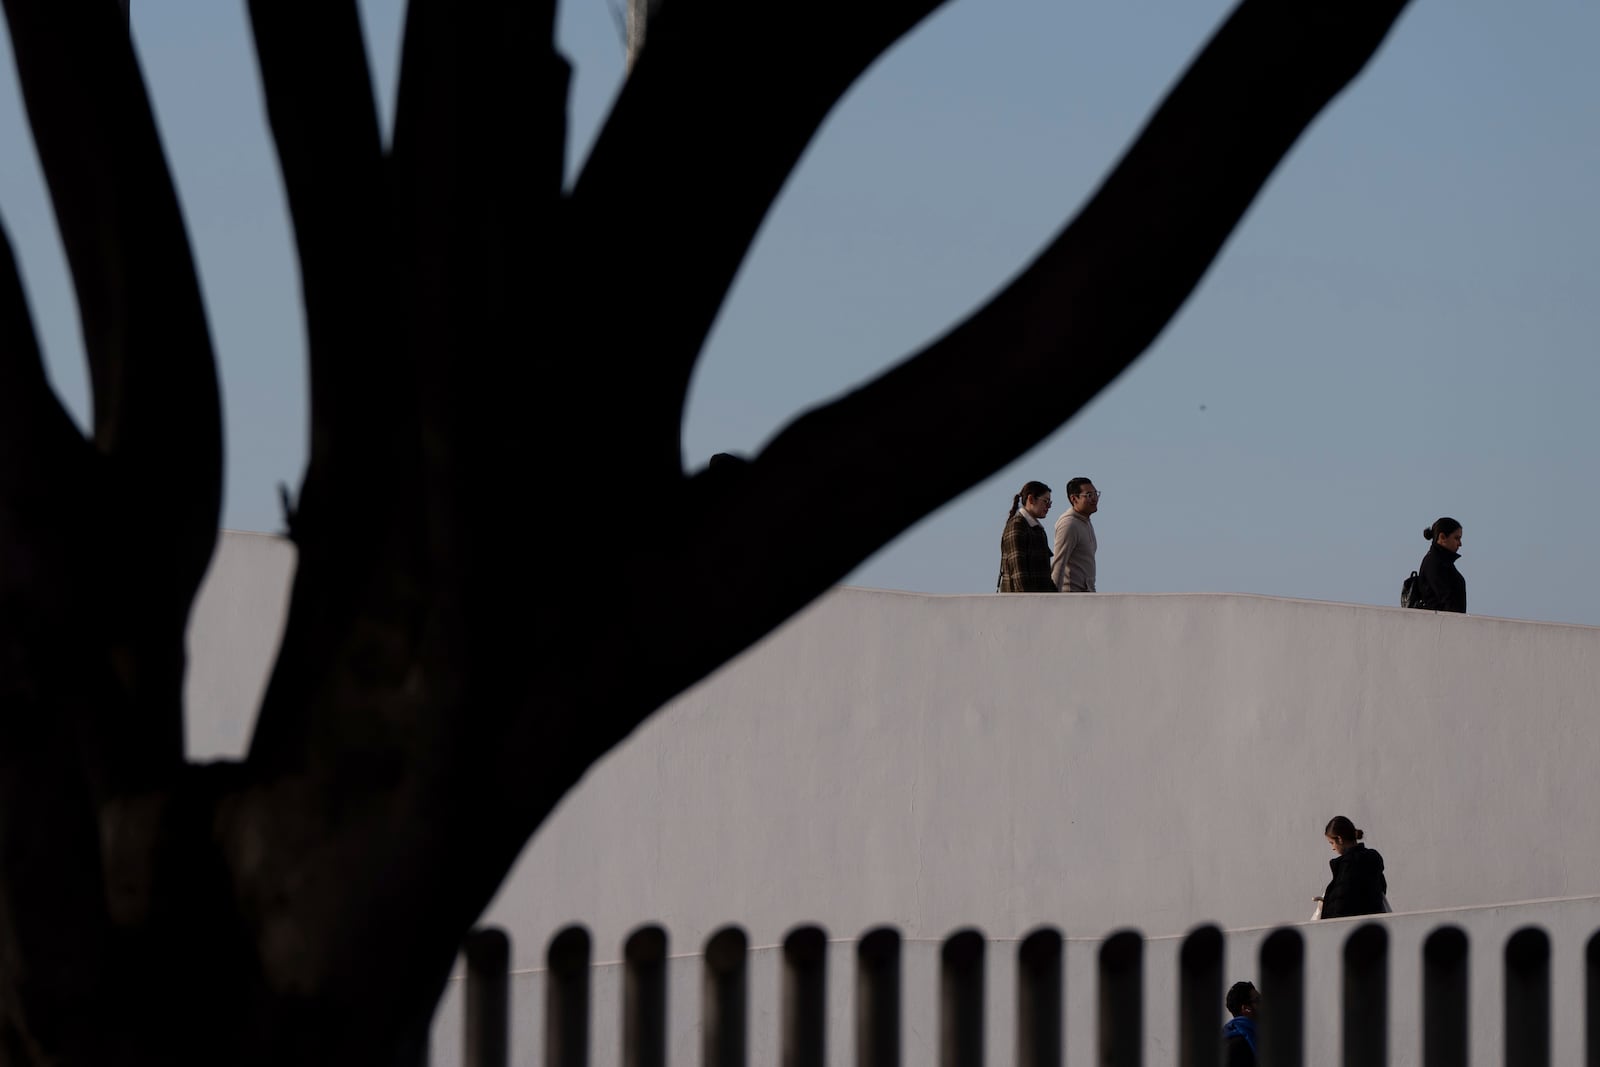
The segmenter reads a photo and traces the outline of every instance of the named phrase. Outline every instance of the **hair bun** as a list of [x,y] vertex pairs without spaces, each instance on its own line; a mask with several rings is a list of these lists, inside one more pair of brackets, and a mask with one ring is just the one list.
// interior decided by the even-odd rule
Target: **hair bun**
[[1355,837],[1357,841],[1364,839],[1364,831],[1359,828],[1355,829]]
[[1423,531],[1424,540],[1434,541],[1434,531],[1431,525]]

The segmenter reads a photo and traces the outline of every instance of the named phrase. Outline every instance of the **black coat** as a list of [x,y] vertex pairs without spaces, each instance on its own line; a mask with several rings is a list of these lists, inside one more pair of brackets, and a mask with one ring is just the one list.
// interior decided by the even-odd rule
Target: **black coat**
[[1222,1067],[1256,1067],[1258,1059],[1243,1036],[1234,1035],[1226,1039],[1224,1046]]
[[1381,913],[1384,909],[1384,898],[1387,889],[1383,859],[1379,853],[1358,842],[1346,850],[1343,855],[1334,857],[1329,861],[1333,877],[1324,892],[1322,918],[1337,918]]
[[1424,595],[1423,607],[1439,611],[1466,613],[1466,585],[1464,577],[1456,570],[1455,562],[1459,557],[1458,553],[1444,548],[1434,541],[1418,568],[1419,580],[1423,583]]

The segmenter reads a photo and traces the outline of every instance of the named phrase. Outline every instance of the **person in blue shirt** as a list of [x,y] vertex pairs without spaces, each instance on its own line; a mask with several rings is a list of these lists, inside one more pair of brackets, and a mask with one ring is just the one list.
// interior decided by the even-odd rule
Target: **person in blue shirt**
[[1260,1006],[1260,995],[1251,982],[1240,981],[1231,986],[1226,995],[1225,1004],[1232,1017],[1223,1027],[1224,1048],[1223,1067],[1257,1067],[1257,1045],[1256,1020]]

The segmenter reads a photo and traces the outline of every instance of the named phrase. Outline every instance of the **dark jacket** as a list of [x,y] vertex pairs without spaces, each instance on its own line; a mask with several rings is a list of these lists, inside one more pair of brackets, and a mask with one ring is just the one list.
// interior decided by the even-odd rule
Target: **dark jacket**
[[1466,613],[1466,586],[1464,577],[1456,570],[1455,562],[1459,557],[1458,553],[1444,548],[1435,541],[1431,546],[1418,568],[1419,579],[1423,584],[1423,607],[1439,611]]
[[998,592],[1057,592],[1056,587],[1051,575],[1051,550],[1048,537],[1042,525],[1030,525],[1020,509],[1009,518],[1003,531],[1001,568]]
[[1382,855],[1358,842],[1346,850],[1342,856],[1336,856],[1329,860],[1333,878],[1325,889],[1321,917],[1325,919],[1383,913],[1387,886]]

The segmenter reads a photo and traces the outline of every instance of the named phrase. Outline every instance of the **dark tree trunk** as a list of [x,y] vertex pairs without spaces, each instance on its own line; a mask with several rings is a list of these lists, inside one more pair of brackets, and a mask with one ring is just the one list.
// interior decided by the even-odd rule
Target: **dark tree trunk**
[[[1324,105],[1362,68],[1404,6],[1403,0],[1319,6],[1243,0],[1077,219],[990,305],[874,382],[796,420],[758,457],[685,478],[678,433],[692,365],[756,230],[807,142],[855,77],[941,0],[823,0],[800,8],[720,0],[680,0],[663,8],[577,184],[562,189],[567,64],[552,47],[554,3],[412,1],[392,148],[384,150],[353,0],[251,0],[250,13],[301,262],[311,366],[311,453],[290,526],[300,556],[283,643],[245,762],[190,766],[182,755],[183,629],[215,541],[221,485],[221,428],[210,338],[181,218],[119,7],[96,0],[4,0],[24,96],[79,296],[94,396],[93,437],[81,437],[48,387],[8,245],[0,251],[0,1054],[7,1064],[417,1064],[456,948],[534,829],[589,765],[669,699],[775,627],[907,526],[1020,454],[1066,420],[1141,353],[1186,298],[1273,168]],[[652,581],[608,580],[612,532],[593,491],[626,482],[632,509],[652,517]],[[758,546],[743,528],[753,499],[774,484],[809,501]],[[611,300],[617,266],[669,281],[620,314]],[[519,565],[530,529],[559,538],[571,555],[535,574]],[[977,375],[1063,386],[977,395],[964,386]],[[653,210],[634,210],[638,174],[651,174]],[[878,486],[902,486],[898,510],[877,506]]]

